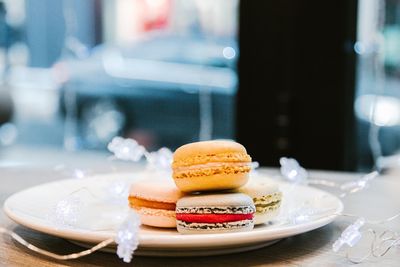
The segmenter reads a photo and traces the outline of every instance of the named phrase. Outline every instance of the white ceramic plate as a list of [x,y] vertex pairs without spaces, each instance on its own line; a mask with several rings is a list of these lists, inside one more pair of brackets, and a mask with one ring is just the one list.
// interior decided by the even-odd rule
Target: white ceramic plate
[[[135,254],[140,255],[163,256],[180,256],[211,255],[241,252],[266,246],[284,238],[303,233],[323,226],[333,221],[337,215],[343,210],[343,204],[338,198],[324,191],[310,187],[278,182],[283,193],[283,201],[280,214],[270,225],[261,225],[248,232],[193,235],[183,235],[172,229],[166,230],[142,226],[139,238],[139,247]],[[116,224],[118,220],[106,219],[108,208],[102,210],[100,206],[90,207],[93,212],[85,213],[85,219],[92,223],[81,222],[73,226],[65,226],[56,221],[51,219],[54,208],[60,200],[68,198],[72,193],[84,189],[92,195],[98,195],[116,185],[128,184],[135,179],[132,174],[120,173],[99,175],[81,179],[74,179],[62,180],[33,187],[17,193],[9,197],[4,204],[5,213],[14,221],[26,227],[48,234],[67,239],[82,245],[97,243],[114,236]],[[102,217],[106,222],[97,224],[91,222],[102,222]],[[98,230],[102,227],[110,230]]]

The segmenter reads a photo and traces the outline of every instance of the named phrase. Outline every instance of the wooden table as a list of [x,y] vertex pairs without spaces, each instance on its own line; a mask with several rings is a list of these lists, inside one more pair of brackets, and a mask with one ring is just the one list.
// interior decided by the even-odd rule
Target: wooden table
[[[138,257],[133,258],[133,265],[138,266],[346,266],[351,265],[345,258],[345,249],[335,254],[331,248],[332,244],[339,236],[345,227],[356,219],[351,218],[339,217],[335,222],[314,231],[282,240],[274,245],[253,251],[229,255],[204,257],[178,258]],[[345,212],[359,215],[371,219],[378,219],[387,217],[400,211],[400,175],[396,172],[375,179],[369,188],[359,193],[344,198]],[[73,261],[56,261],[31,252],[6,236],[0,236],[0,266],[124,266],[123,262],[114,254],[99,252]],[[7,197],[13,193],[37,184],[64,178],[71,173],[69,168],[59,166],[55,169],[48,164],[37,164],[29,166],[16,166],[0,167],[0,203],[2,204]],[[57,253],[64,254],[80,251],[81,248],[65,240],[33,231],[17,225],[7,218],[1,210],[0,215],[0,225],[12,229],[37,246]],[[358,266],[400,266],[400,249],[394,249],[384,257],[379,259],[373,258]],[[315,178],[329,179],[341,182],[357,178],[359,174],[312,171],[311,176]],[[87,161],[87,168],[91,171],[105,172],[104,163],[97,159]],[[389,228],[400,231],[400,219],[388,224]],[[268,169],[261,170],[271,175],[277,174],[277,170]],[[134,166],[128,165],[118,166],[125,171]],[[74,159],[82,165],[86,163],[77,156]],[[374,229],[383,230],[383,226],[373,226]]]

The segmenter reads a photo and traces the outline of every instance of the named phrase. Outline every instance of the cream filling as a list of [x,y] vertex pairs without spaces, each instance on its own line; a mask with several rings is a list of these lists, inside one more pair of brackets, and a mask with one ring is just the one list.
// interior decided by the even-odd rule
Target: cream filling
[[256,213],[264,213],[276,210],[281,206],[282,193],[280,192],[276,192],[276,193],[257,198],[253,198],[253,201],[256,208]]
[[183,172],[195,170],[209,169],[214,168],[220,168],[221,166],[230,167],[251,167],[251,162],[211,162],[209,163],[193,165],[189,166],[179,167],[174,168],[174,171],[177,172]]
[[264,213],[276,210],[280,207],[281,202],[279,200],[278,202],[274,202],[267,205],[256,205],[256,213]]
[[193,214],[243,214],[254,213],[255,211],[254,207],[252,206],[239,206],[235,207],[177,207],[176,209],[176,213]]
[[260,197],[257,197],[253,198],[253,201],[255,205],[266,205],[270,203],[281,201],[282,197],[282,193],[281,192],[277,192],[275,193]]
[[139,214],[157,216],[164,216],[176,218],[175,211],[173,210],[168,210],[156,209],[144,207],[133,207],[134,211],[135,209]]

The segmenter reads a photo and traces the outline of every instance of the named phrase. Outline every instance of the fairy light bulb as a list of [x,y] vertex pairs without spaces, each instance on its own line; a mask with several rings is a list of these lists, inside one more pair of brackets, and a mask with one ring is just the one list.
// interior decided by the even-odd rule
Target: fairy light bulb
[[360,229],[365,223],[365,219],[361,217],[357,219],[354,223],[348,226],[342,233],[340,237],[336,240],[332,246],[332,248],[334,252],[338,252],[341,247],[346,244],[351,247],[358,243],[362,236]]
[[61,200],[55,205],[54,210],[54,215],[53,220],[56,224],[56,225],[64,227],[69,227],[74,226],[78,219],[78,214],[83,204],[80,198],[76,196],[70,196],[66,198]]
[[158,150],[159,151],[149,153],[146,155],[147,165],[148,163],[148,168],[153,169],[160,170],[158,169],[165,170],[170,170],[173,156],[173,154],[171,150],[167,148],[163,147]]
[[152,152],[148,152],[144,147],[140,145],[133,139],[129,138],[125,139],[121,137],[114,137],[107,147],[110,152],[112,152],[117,159],[136,162],[145,157],[147,164],[147,169],[155,170],[170,171],[172,162],[173,154],[171,150],[165,147],[163,147],[156,151]]
[[260,162],[254,161],[250,163],[250,166],[252,170],[257,170],[255,169],[259,168],[260,164],[258,163]]
[[110,183],[112,184],[107,185],[106,192],[106,197],[105,199],[112,204],[127,205],[128,197],[129,193],[130,183],[126,181],[122,180],[117,180]]
[[138,215],[134,212],[130,211],[125,221],[121,225],[118,230],[115,239],[116,244],[117,242],[117,254],[119,258],[123,259],[123,261],[127,263],[131,262],[133,256],[133,252],[136,250],[139,244],[139,239],[138,235],[140,224],[140,219]]
[[280,162],[281,166],[280,171],[283,177],[292,182],[300,183],[302,182],[306,182],[308,175],[307,171],[302,167],[300,165],[295,159],[291,158],[282,157],[281,159],[280,157]]
[[122,160],[130,160],[135,162],[140,160],[144,155],[146,153],[146,149],[142,146],[137,143],[134,139],[125,139],[121,137],[114,137],[107,147],[109,151],[113,153],[116,158]]

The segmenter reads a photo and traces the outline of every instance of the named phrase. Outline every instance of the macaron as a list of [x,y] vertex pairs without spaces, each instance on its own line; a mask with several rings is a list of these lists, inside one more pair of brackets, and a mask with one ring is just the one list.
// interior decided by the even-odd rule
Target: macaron
[[281,205],[282,198],[282,194],[279,190],[278,184],[270,179],[269,178],[258,178],[251,178],[249,182],[244,186],[235,191],[237,192],[244,193],[252,198],[256,209],[255,217],[254,219],[255,225],[261,224],[270,221],[279,214],[279,210]]
[[178,200],[176,209],[177,227],[178,232],[185,234],[199,234],[216,233],[233,232],[248,231],[253,229],[254,225],[253,219],[255,211],[255,207],[251,198],[245,194],[237,193],[222,193],[218,194],[203,194],[186,196]]
[[205,191],[231,189],[237,188],[245,184],[248,180],[249,173],[251,169],[251,158],[247,153],[245,147],[240,144],[233,141],[221,140],[216,140],[212,141],[206,141],[191,143],[182,146],[176,150],[173,156],[173,161],[172,165],[173,173],[173,178],[178,188],[182,191],[186,192]]
[[177,200],[183,196],[182,193],[170,179],[157,179],[151,180],[145,179],[132,184],[130,190],[129,198],[128,198],[130,207],[134,209],[138,214],[143,225],[166,228],[171,228],[176,227],[176,221],[175,212]]

